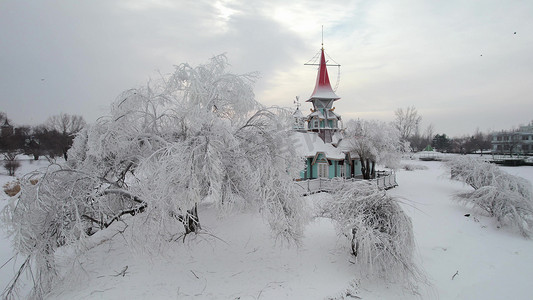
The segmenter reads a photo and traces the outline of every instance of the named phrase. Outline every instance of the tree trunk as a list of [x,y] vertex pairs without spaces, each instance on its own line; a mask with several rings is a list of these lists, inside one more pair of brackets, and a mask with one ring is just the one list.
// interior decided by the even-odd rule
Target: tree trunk
[[185,230],[185,234],[184,237],[188,234],[192,232],[197,233],[201,228],[201,227],[198,214],[197,205],[196,203],[195,205],[192,209],[188,210],[187,211],[184,215],[178,214],[171,212],[171,216],[172,215],[178,219],[183,225]]
[[364,180],[365,178],[366,180],[366,169],[365,160],[363,159],[361,159],[361,172]]
[[370,159],[361,159],[361,172],[362,170],[363,179],[371,179],[371,172]]
[[352,255],[356,256],[358,255],[358,251],[359,245],[355,237],[356,233],[356,228],[352,228],[352,242],[351,240]]
[[197,204],[194,204],[196,205],[192,208],[193,209],[187,210],[187,214],[185,215],[185,219],[183,223],[185,228],[186,234],[193,232],[196,233],[201,229],[200,223],[198,215]]

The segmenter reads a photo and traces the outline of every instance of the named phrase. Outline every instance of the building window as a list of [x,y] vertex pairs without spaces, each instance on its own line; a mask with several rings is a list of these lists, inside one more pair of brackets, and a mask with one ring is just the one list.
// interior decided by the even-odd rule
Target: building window
[[340,165],[340,172],[339,176],[342,178],[345,178],[345,174],[346,168],[344,165]]
[[329,164],[327,163],[318,163],[318,177],[323,178],[328,178],[328,174]]
[[319,121],[317,120],[313,120],[312,128],[318,128],[319,127],[318,124]]

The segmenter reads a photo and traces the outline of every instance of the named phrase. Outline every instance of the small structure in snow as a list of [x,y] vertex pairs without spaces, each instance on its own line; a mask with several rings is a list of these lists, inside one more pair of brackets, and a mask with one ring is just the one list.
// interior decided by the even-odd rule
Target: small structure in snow
[[423,151],[419,152],[419,159],[423,161],[440,161],[441,159],[441,153],[439,152],[437,152],[429,145],[425,147]]

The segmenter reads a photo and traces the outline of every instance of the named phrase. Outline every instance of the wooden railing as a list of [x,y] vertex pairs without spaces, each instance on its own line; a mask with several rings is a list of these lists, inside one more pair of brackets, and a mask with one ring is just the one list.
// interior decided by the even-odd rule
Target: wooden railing
[[[323,178],[314,179],[299,181],[295,181],[296,185],[300,187],[303,195],[307,195],[312,194],[319,192],[331,192],[338,188],[339,185],[345,182],[361,181],[364,179],[358,179],[350,178],[352,179],[335,178],[331,179]],[[375,182],[379,189],[387,190],[398,186],[395,174],[387,174],[374,179],[369,180]]]
[[396,175],[393,173],[374,179],[374,180],[376,183],[378,187],[378,188],[386,190],[389,189],[396,187],[398,185],[396,181]]

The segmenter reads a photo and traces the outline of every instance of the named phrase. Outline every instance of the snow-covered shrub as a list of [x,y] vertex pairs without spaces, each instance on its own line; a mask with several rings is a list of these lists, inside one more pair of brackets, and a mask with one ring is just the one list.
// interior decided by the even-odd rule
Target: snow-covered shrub
[[507,173],[504,172],[496,165],[484,162],[478,158],[469,156],[455,156],[446,161],[446,165],[451,169],[451,178],[461,181],[471,186],[475,189],[485,186],[493,185],[498,180],[497,177],[506,176]]
[[20,163],[17,159],[17,153],[13,151],[9,151],[5,153],[4,154],[4,167],[8,173],[9,176],[15,176],[15,173],[18,168],[20,168],[21,164]]
[[[303,200],[294,189],[292,182],[302,167],[303,161],[295,153],[289,140],[291,114],[279,108],[265,108],[255,101],[252,87],[256,74],[235,75],[227,72],[228,63],[224,55],[214,57],[208,64],[193,67],[181,63],[169,77],[123,93],[112,106],[109,116],[101,118],[78,134],[68,155],[68,162],[33,176],[41,178],[36,186],[23,184],[21,193],[4,212],[4,221],[10,229],[17,253],[28,258],[27,270],[40,279],[35,282],[34,296],[45,294],[57,279],[53,251],[64,245],[75,248],[96,231],[105,229],[125,215],[136,216],[127,221],[131,235],[126,236],[132,246],[154,249],[181,235],[200,230],[198,215],[198,204],[208,200],[222,211],[245,206],[261,210],[270,223],[274,236],[298,243],[306,218]],[[10,297],[16,284],[16,279],[3,296]]]
[[458,198],[467,203],[471,203],[476,207],[486,212],[491,216],[496,218],[503,225],[509,225],[517,228],[523,236],[530,237],[533,233],[533,188],[530,182],[523,178],[509,174],[498,167],[498,166],[473,158],[462,156],[449,160],[447,163],[451,170],[452,178],[465,182],[474,188],[474,191],[458,194]]
[[10,197],[12,197],[16,195],[20,192],[20,184],[19,180],[14,180],[16,181],[7,182],[3,187],[4,193]]
[[367,274],[371,274],[390,279],[400,280],[405,279],[408,283],[410,279],[419,278],[420,274],[414,262],[413,257],[415,248],[414,237],[411,220],[404,212],[395,199],[387,195],[385,191],[379,190],[373,182],[360,181],[344,184],[323,207],[323,215],[334,220],[339,236],[345,236],[351,243],[351,249],[356,261]]

